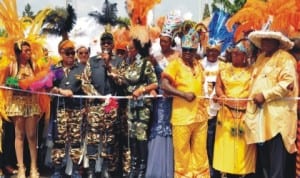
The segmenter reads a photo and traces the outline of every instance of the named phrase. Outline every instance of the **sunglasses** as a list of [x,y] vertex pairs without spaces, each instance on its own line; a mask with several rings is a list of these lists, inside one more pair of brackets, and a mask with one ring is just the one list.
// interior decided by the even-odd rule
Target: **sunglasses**
[[102,40],[101,45],[106,45],[104,44],[111,45],[112,43],[112,41],[103,41]]
[[81,55],[85,54],[88,55],[90,53],[88,52],[80,52],[77,54]]
[[70,55],[74,56],[75,55],[75,51],[67,51],[63,53],[67,56],[72,56]]
[[182,48],[182,52],[191,52],[192,53],[196,51],[196,49],[192,48]]

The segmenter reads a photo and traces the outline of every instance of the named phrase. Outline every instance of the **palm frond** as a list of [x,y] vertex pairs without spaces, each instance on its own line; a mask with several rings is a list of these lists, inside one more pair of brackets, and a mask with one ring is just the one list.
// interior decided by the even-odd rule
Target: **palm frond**
[[107,0],[105,0],[105,1],[102,8],[102,12],[96,11],[90,12],[88,15],[96,19],[96,20],[99,24],[104,25],[111,24],[109,25],[115,26],[118,22],[117,11],[117,3],[111,3]]
[[75,11],[73,7],[69,4],[67,7],[67,9],[63,8],[57,8],[52,10],[46,17],[43,24],[44,24],[42,31],[42,33],[51,34],[61,36],[66,36],[66,34],[72,30],[76,22],[77,17]]

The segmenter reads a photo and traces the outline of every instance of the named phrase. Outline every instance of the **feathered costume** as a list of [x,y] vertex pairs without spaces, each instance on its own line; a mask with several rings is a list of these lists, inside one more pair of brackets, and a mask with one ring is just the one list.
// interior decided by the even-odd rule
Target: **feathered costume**
[[[32,50],[34,64],[43,57],[42,47],[46,39],[39,35],[40,30],[43,22],[44,17],[50,12],[50,9],[46,9],[42,10],[36,15],[34,19],[27,20],[24,18],[20,19],[18,15],[17,10],[16,0],[2,0],[0,3],[0,18],[1,24],[6,31],[5,35],[0,37],[0,50],[2,54],[0,64],[0,81],[2,85],[5,83],[6,75],[9,69],[9,64],[16,60],[14,52],[14,43],[24,41],[26,41],[30,43]],[[4,108],[8,101],[7,95],[6,93],[12,91],[5,90],[1,90],[0,93],[1,100],[0,107],[0,114],[2,119],[8,120]],[[49,97],[45,95],[39,95],[40,106],[43,112],[49,113]],[[37,66],[37,72],[43,67],[41,66]],[[2,128],[2,120],[0,120],[0,128]],[[22,86],[21,81],[17,84]],[[2,132],[1,130],[0,137]],[[1,144],[0,147],[1,150]]]
[[250,32],[254,30],[260,30],[262,27],[268,20],[271,16],[273,19],[273,21],[269,28],[270,30],[279,31],[283,33],[288,36],[293,36],[299,32],[300,28],[300,0],[270,0],[266,1],[260,0],[248,0],[242,9],[241,9],[229,19],[226,25],[229,30],[232,30],[235,24],[237,27],[234,37],[235,41],[237,41],[244,37]]
[[230,33],[227,29],[225,25],[230,16],[229,14],[221,10],[216,10],[213,14],[213,16],[210,22],[208,27],[209,33],[209,39],[208,44],[209,46],[220,45],[221,49],[221,53],[224,52],[227,48],[233,44],[233,37],[235,30],[235,26]]
[[137,0],[127,0],[126,2],[128,14],[131,20],[131,25],[130,29],[131,37],[140,40],[142,44],[143,45],[147,43],[155,38],[159,36],[159,34],[155,28],[153,28],[146,26],[147,24],[147,15],[150,10],[157,4],[158,4],[162,1],[160,0],[149,1]]

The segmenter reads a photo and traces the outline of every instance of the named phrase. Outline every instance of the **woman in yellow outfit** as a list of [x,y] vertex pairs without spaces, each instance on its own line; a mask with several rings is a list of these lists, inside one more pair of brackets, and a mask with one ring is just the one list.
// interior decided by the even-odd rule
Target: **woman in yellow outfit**
[[230,65],[220,72],[217,78],[216,87],[216,94],[222,107],[219,111],[218,116],[214,149],[214,154],[213,167],[218,170],[223,174],[228,174],[227,177],[243,176],[247,174],[255,172],[256,152],[256,148],[255,144],[247,145],[244,137],[245,135],[245,130],[243,120],[244,114],[246,110],[247,100],[249,93],[249,86],[252,68],[248,66],[248,59],[251,52],[251,43],[247,40],[243,40],[230,50],[231,55],[232,65]]
[[182,58],[176,58],[172,60],[162,73],[162,87],[166,93],[173,95],[172,114],[171,119],[173,140],[174,148],[175,178],[210,178],[208,160],[206,149],[207,125],[207,114],[204,100],[196,96],[203,96],[203,86],[204,78],[203,69],[199,61],[195,57],[196,52],[199,40],[199,34],[192,28],[182,28],[188,30],[181,39],[182,47]]

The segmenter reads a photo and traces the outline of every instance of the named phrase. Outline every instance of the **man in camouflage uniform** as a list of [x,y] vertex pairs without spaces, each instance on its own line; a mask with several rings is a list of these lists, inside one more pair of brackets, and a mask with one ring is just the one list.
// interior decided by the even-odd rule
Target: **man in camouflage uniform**
[[[117,115],[118,104],[116,100],[110,99],[105,101],[101,99],[95,99],[90,104],[88,118],[88,128],[86,140],[87,150],[87,156],[89,160],[89,169],[88,174],[89,178],[95,178],[95,162],[99,154],[103,158],[102,173],[102,177],[117,177],[117,167],[119,163],[119,145],[117,137],[117,133],[119,122]],[[122,60],[119,58],[113,55],[112,51],[114,44],[112,33],[104,32],[100,39],[102,52],[99,56],[95,56],[90,59],[87,64],[82,76],[82,83],[84,92],[89,95],[116,95],[118,92],[114,81],[109,75],[111,68],[118,68]],[[101,144],[101,152],[99,153],[98,145]]]

